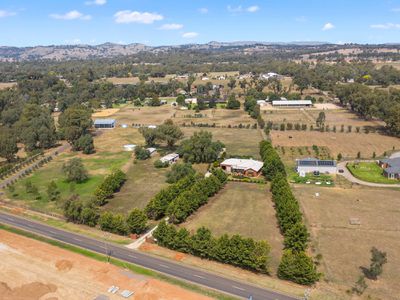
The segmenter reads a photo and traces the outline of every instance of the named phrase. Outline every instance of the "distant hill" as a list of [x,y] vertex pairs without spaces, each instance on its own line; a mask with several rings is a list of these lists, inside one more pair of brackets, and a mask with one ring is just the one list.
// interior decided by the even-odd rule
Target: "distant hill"
[[140,52],[156,53],[174,51],[234,51],[239,53],[268,52],[279,51],[283,49],[289,50],[322,51],[328,51],[358,47],[375,47],[372,45],[358,45],[354,44],[344,45],[337,45],[324,42],[295,42],[287,43],[279,42],[273,43],[267,42],[247,41],[225,42],[212,41],[205,44],[187,44],[181,45],[149,46],[139,43],[135,43],[126,45],[110,43],[106,43],[98,45],[53,45],[45,46],[23,47],[0,46],[0,61],[23,61],[46,60],[55,60],[59,61],[66,60],[71,60],[105,58],[110,58],[122,56],[134,55]]

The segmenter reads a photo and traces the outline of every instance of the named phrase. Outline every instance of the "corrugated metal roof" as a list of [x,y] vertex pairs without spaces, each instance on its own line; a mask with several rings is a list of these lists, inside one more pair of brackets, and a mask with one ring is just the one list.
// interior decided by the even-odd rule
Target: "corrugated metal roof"
[[250,159],[242,159],[230,158],[232,159],[227,159],[220,164],[223,165],[228,165],[234,168],[238,169],[242,169],[246,170],[251,169],[257,172],[263,167],[263,162],[258,161]]
[[115,119],[96,119],[94,122],[95,126],[96,125],[102,124],[111,125],[115,123]]
[[312,105],[312,101],[310,100],[273,100],[272,103],[274,105]]

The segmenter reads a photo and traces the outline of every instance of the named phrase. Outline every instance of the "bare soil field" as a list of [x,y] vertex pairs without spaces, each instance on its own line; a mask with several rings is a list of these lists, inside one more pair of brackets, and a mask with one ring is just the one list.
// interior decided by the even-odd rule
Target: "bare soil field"
[[251,237],[257,240],[266,240],[271,246],[271,265],[274,274],[279,264],[283,246],[283,239],[278,226],[272,201],[272,196],[267,185],[232,182],[228,182],[226,186],[203,207],[191,217],[182,225],[192,232],[203,226],[207,227],[217,236],[224,234],[240,234],[245,237]]
[[107,292],[108,288],[113,285],[120,287],[120,291],[127,289],[135,292],[134,299],[150,300],[163,299],[191,299],[202,300],[207,298],[166,283],[127,271],[112,265],[94,260],[53,246],[4,231],[0,231],[0,250],[2,261],[0,268],[0,299],[5,300],[35,300],[46,299],[59,300],[93,299],[101,295],[105,295],[110,299],[121,299],[120,293],[112,294]]
[[259,158],[259,143],[263,138],[260,130],[252,129],[240,129],[218,128],[203,128],[185,127],[181,128],[185,135],[185,138],[188,138],[193,135],[194,132],[204,130],[212,133],[213,137],[213,140],[219,140],[224,143],[227,149],[228,154],[233,155],[243,155],[252,156],[256,159]]
[[[322,254],[321,270],[324,274],[324,280],[344,294],[342,299],[346,299],[345,291],[350,288],[362,273],[360,267],[369,267],[371,247],[376,247],[380,250],[387,252],[388,263],[384,265],[383,272],[377,281],[367,280],[368,287],[364,295],[366,299],[370,294],[373,299],[397,299],[400,294],[400,287],[398,283],[400,279],[400,252],[400,226],[398,220],[400,216],[400,190],[394,190],[360,187],[356,187],[348,189],[338,188],[325,188],[300,185],[295,185],[294,190],[295,194],[301,205],[312,235],[312,246],[316,254]],[[350,225],[349,218],[358,218],[361,225]],[[319,198],[314,194],[318,192]]]
[[331,156],[336,157],[340,152],[344,158],[355,158],[360,151],[362,158],[371,158],[374,151],[377,156],[381,156],[385,151],[389,151],[393,149],[400,149],[400,139],[375,133],[363,134],[365,133],[350,133],[309,131],[271,131],[271,136],[274,146],[297,147],[317,145],[319,147],[326,147],[330,150]]
[[285,110],[272,108],[271,110],[264,110],[265,106],[264,105],[261,115],[266,122],[270,121],[275,124],[288,123],[296,124],[294,123],[305,124],[309,124],[307,125],[315,124],[315,119],[310,115],[308,111],[306,112],[300,109],[291,109]]
[[[215,123],[217,127],[218,126],[237,126],[240,124],[246,125],[248,124],[252,125],[256,123],[256,120],[252,119],[244,110],[212,109],[203,110],[198,114],[191,110],[177,110],[174,114],[173,121],[178,124],[191,124],[191,122],[198,124],[199,123],[206,123],[211,125]],[[202,117],[195,117],[195,115],[200,115],[201,113]]]

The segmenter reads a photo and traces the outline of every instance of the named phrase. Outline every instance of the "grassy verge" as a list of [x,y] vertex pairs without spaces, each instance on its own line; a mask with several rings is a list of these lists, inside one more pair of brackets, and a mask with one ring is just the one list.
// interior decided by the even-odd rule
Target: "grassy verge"
[[[237,298],[204,288],[200,286],[161,274],[151,270],[129,263],[117,259],[111,258],[108,262],[118,267],[125,268],[135,273],[151,277],[179,286],[183,288],[215,299],[226,300],[233,300]],[[4,230],[49,244],[66,250],[71,251],[102,262],[107,262],[108,260],[106,256],[81,248],[68,244],[54,240],[29,232],[5,225],[0,224],[0,230]]]
[[376,162],[359,162],[357,163],[351,163],[347,164],[347,167],[354,177],[367,182],[377,183],[390,184],[398,184],[400,181],[393,179],[389,179],[383,176],[383,171]]

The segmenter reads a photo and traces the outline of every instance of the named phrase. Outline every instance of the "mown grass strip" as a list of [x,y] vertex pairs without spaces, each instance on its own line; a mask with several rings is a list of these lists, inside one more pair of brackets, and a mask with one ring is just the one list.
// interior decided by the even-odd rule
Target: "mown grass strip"
[[102,262],[108,262],[118,267],[125,268],[135,273],[154,278],[183,288],[218,300],[235,300],[235,297],[223,294],[216,291],[207,289],[200,286],[165,275],[136,265],[113,258],[109,259],[104,255],[81,248],[65,243],[54,240],[29,232],[17,228],[2,224],[0,224],[0,230],[4,230],[16,234],[20,235],[64,249]]

